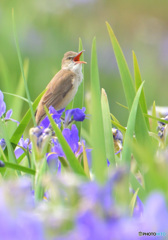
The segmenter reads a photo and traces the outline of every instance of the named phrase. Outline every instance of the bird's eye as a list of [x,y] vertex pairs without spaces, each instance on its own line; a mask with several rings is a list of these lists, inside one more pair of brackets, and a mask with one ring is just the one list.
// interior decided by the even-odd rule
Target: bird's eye
[[71,57],[66,58],[69,60],[70,60],[73,58]]

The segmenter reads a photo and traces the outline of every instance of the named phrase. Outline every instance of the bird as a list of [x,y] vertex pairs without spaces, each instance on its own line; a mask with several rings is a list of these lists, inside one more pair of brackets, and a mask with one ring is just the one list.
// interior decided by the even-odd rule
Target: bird
[[66,52],[62,60],[61,70],[55,74],[55,75],[49,83],[46,88],[46,91],[42,97],[39,103],[35,114],[35,118],[37,125],[39,125],[46,115],[44,108],[45,105],[48,109],[51,106],[55,108],[57,111],[62,109],[66,107],[68,104],[74,97],[77,92],[78,88],[81,83],[83,79],[82,68],[82,64],[86,64],[86,62],[80,60],[80,57],[84,51],[83,49],[82,51],[78,52],[70,51]]

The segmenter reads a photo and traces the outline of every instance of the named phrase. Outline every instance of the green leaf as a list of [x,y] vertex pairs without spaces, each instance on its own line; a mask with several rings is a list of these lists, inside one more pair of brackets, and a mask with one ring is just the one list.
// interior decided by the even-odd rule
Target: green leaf
[[35,175],[35,170],[34,170],[30,168],[25,167],[20,165],[14,164],[15,163],[3,162],[5,163],[5,167],[8,168],[19,171],[25,173],[32,175]]
[[106,153],[106,157],[110,162],[111,164],[115,164],[115,160],[114,145],[112,130],[111,118],[110,117],[110,112],[108,100],[106,93],[104,89],[102,89],[101,95],[101,99],[102,113],[103,117],[104,135],[105,143]]
[[13,30],[14,36],[16,47],[19,63],[22,75],[24,82],[24,84],[26,92],[27,97],[29,102],[29,106],[31,114],[31,116],[33,120],[34,126],[36,126],[37,125],[35,119],[33,108],[31,102],[31,100],[28,88],[27,83],[25,76],[22,60],[19,46],[17,37],[16,32],[15,22],[14,15],[14,9],[12,9],[12,14]]
[[[156,117],[153,115],[151,115],[143,113],[144,117],[146,118],[150,118],[154,120],[163,122],[167,124],[168,124],[168,121],[161,118]],[[125,106],[119,103],[116,103],[119,105],[124,108],[128,110],[128,107]],[[111,113],[111,115],[113,119],[113,115]],[[115,118],[116,123],[118,120],[116,122],[116,120]]]
[[133,214],[133,212],[135,207],[137,196],[138,196],[139,188],[137,188],[137,189],[133,195],[133,196],[130,203],[131,217]]
[[2,138],[4,138],[7,146],[8,156],[8,161],[10,162],[17,163],[16,157],[15,157],[13,149],[11,144],[9,138],[7,131],[6,127],[7,128],[4,121],[3,122],[1,118],[0,120],[0,133]]
[[[132,147],[133,149],[133,156],[134,154],[136,160],[139,164],[139,166],[140,170],[143,175],[144,182],[146,195],[150,193],[149,192],[160,189],[161,190],[166,194],[167,192],[167,181],[168,183],[167,167],[166,169],[164,162],[162,165],[160,161],[158,161],[158,156],[153,156],[148,146],[145,148],[141,145],[136,142],[134,142]],[[151,140],[150,143],[151,145]]]
[[92,113],[91,122],[91,133],[92,149],[93,147],[92,154],[92,163],[93,173],[96,179],[97,180],[101,183],[105,182],[107,175],[107,163],[105,145],[104,135],[103,122],[102,114],[101,101],[100,85],[99,80],[99,76],[97,60],[96,45],[96,40],[94,37],[92,46],[91,65],[91,100],[92,98],[91,105],[91,115]]
[[133,81],[129,70],[128,66],[121,48],[113,31],[109,24],[106,22],[107,27],[111,40],[111,41],[115,55],[117,62],[121,78],[122,79],[122,83],[124,88],[126,99],[129,109],[131,109],[132,103],[135,96],[135,90],[133,85]]
[[[73,103],[73,108],[78,108],[82,109],[84,100],[84,63],[82,69],[83,76],[83,80],[79,87],[78,86],[78,90],[74,98]],[[78,129],[79,139],[81,135],[81,132],[82,122],[76,122],[76,125]],[[83,49],[82,41],[79,37],[79,51],[82,51]],[[84,61],[84,55],[82,54],[80,58],[81,58],[81,61]]]
[[168,124],[168,121],[161,118],[156,117],[151,115],[145,114],[144,115],[145,117],[150,118],[157,121],[162,122],[166,124]]
[[[19,101],[21,100],[17,97],[15,97],[14,99],[13,97],[13,102],[12,107],[13,105],[12,109],[14,109],[14,113],[13,117],[16,118],[16,117],[18,118],[21,114],[22,107],[23,105],[23,101]],[[15,96],[23,96],[25,95],[25,91],[24,82],[22,76],[21,76],[18,82],[17,87],[15,91]],[[25,58],[23,68],[25,75],[26,80],[28,77],[29,61],[30,60],[26,59]],[[26,99],[26,100],[29,104],[28,99]],[[25,98],[21,98],[24,99],[25,101]],[[31,103],[32,105],[32,102]]]
[[143,201],[145,199],[146,195],[146,193],[144,189],[140,183],[136,178],[133,173],[130,172],[129,180],[133,189],[136,190],[134,189],[139,189],[138,194],[139,198]]
[[91,178],[90,175],[89,167],[88,162],[86,151],[84,144],[82,142],[83,152],[83,162],[85,174],[87,175],[89,179]]
[[3,92],[3,94],[12,96],[20,99],[21,100],[26,101],[24,102],[28,103],[28,99],[16,94],[5,92]]
[[67,169],[65,170],[69,170],[70,168],[70,166],[67,160],[63,157],[58,157],[63,167]]
[[[16,129],[10,140],[12,143],[16,145],[19,141],[21,137],[23,134],[23,133],[31,119],[31,113],[30,108],[26,113],[22,119],[20,123]],[[35,100],[32,106],[34,111],[36,110],[34,109],[36,109],[41,98],[45,92],[47,90],[44,90]]]
[[[142,82],[141,77],[140,71],[137,59],[135,54],[133,50],[133,59],[134,69],[134,73],[135,83],[136,91],[138,90]],[[143,113],[147,114],[148,110],[147,112],[147,107],[144,91],[144,89],[142,89],[142,90],[139,102]],[[148,129],[148,130],[150,129],[149,122],[148,118],[145,118]]]
[[125,133],[126,132],[126,128],[119,123],[112,120],[111,119],[112,124],[122,132]]
[[[155,133],[157,133],[157,128],[158,124],[156,120],[152,119],[151,122],[151,131]],[[156,117],[156,109],[155,100],[153,103],[152,112],[152,116],[155,117]]]
[[74,172],[83,176],[87,176],[86,175],[83,169],[78,160],[74,154],[68,143],[62,134],[61,130],[58,127],[49,113],[48,109],[45,106],[45,110],[48,117],[51,123],[51,125],[53,129],[54,130],[59,142],[60,143],[62,148],[69,163],[71,167],[74,171]]
[[44,158],[40,160],[42,161],[39,167],[38,171],[36,171],[35,180],[35,200],[38,201],[43,199],[44,195],[44,188],[42,184],[42,180],[44,176],[47,171],[47,169],[48,167],[46,158],[44,156]]
[[119,123],[118,119],[111,113],[110,113],[112,118],[114,122]]
[[20,171],[26,173],[33,175],[35,175],[35,170],[33,170],[29,168],[16,164],[8,162],[6,157],[0,145],[0,152],[3,157],[4,161],[3,161],[5,164],[5,168],[8,168]]
[[[128,66],[123,53],[115,35],[109,24],[106,22],[107,27],[111,40],[111,41],[114,51],[118,66],[122,81],[123,86],[124,88],[126,99],[128,106],[130,112],[132,105],[135,95],[135,89],[133,83],[133,82]],[[148,131],[144,117],[141,109],[138,107],[136,123],[135,129],[135,133],[138,140],[142,144],[146,144],[149,142],[149,138]]]
[[122,154],[122,160],[128,162],[130,165],[131,157],[131,151],[132,153],[131,144],[132,140],[133,142],[133,137],[135,126],[137,112],[139,100],[141,93],[144,82],[140,85],[140,86],[138,90],[134,100],[132,106],[128,120],[126,133],[125,136],[123,149]]

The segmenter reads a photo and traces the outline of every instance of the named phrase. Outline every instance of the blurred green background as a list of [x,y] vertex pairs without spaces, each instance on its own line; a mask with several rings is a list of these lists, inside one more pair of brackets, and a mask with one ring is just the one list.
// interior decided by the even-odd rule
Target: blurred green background
[[[88,64],[85,67],[85,91],[86,101],[90,101],[90,62],[92,39],[96,35],[99,70],[101,86],[106,90],[109,100],[111,111],[119,120],[122,124],[126,125],[127,117],[127,111],[115,103],[119,102],[126,105],[124,94],[116,62],[106,27],[105,20],[110,23],[122,48],[133,76],[132,50],[134,50],[138,59],[142,76],[142,80],[145,80],[145,93],[149,109],[154,99],[157,105],[167,105],[167,89],[168,85],[167,81],[168,69],[168,1],[164,0],[157,1],[109,0],[33,0],[26,1],[15,0],[0,0],[0,89],[7,92],[16,93],[16,91],[20,76],[20,69],[14,41],[12,26],[12,8],[14,8],[16,29],[22,56],[22,59],[29,58],[29,63],[28,84],[32,102],[46,86],[53,76],[60,68],[62,58],[65,52],[71,50],[78,51],[79,36],[82,40],[84,49],[85,49],[84,57]],[[10,109],[13,102],[13,97],[5,95],[5,100],[7,103],[7,109]],[[25,102],[22,108],[21,115],[25,113],[29,106]],[[14,108],[13,117],[20,121],[21,116],[17,116]],[[6,84],[6,77],[10,83]]]

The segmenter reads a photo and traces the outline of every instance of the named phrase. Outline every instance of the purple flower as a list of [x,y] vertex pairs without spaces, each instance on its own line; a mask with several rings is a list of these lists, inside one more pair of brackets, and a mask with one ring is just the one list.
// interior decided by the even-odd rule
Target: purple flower
[[137,195],[136,202],[133,212],[133,217],[140,218],[142,215],[144,210],[144,206],[142,202],[138,196]]
[[47,161],[50,171],[53,172],[57,171],[57,173],[60,173],[61,171],[61,164],[58,158],[58,154],[54,152],[50,152],[52,153],[48,153],[47,156]]
[[148,198],[144,207],[144,210],[141,222],[141,231],[146,232],[152,231],[155,232],[164,232],[168,234],[168,229],[167,225],[168,221],[168,207],[167,209],[165,198],[163,194],[157,192],[153,192]]
[[32,145],[30,142],[30,140],[28,138],[24,140],[23,135],[19,141],[18,145],[15,150],[15,155],[17,159],[24,153],[23,147],[25,150],[29,149],[27,150],[31,151]]
[[1,139],[0,140],[0,145],[3,151],[5,149],[6,145],[5,139],[3,138]]
[[110,166],[110,162],[107,158],[107,166],[109,167]]
[[[65,109],[60,109],[62,110],[56,111],[51,105],[49,108],[49,112],[52,116],[52,117],[56,123],[57,123],[60,128],[61,125],[61,116]],[[48,116],[47,116],[41,121],[40,126],[43,128],[49,128],[50,126],[50,122],[48,118]]]
[[63,129],[62,133],[66,140],[70,146],[73,152],[75,153],[78,149],[78,140],[79,142],[78,130],[76,126],[76,125],[73,124],[71,127],[71,131],[70,129]]
[[[74,153],[78,150],[78,140],[79,142],[78,130],[76,126],[76,125],[73,124],[71,127],[71,131],[70,129],[63,129],[62,133]],[[53,138],[52,140],[53,146],[51,150],[51,153],[47,155],[47,160],[49,163],[50,159],[51,159],[55,158],[59,156],[60,157],[65,157],[65,155],[60,144],[56,138]],[[51,155],[54,154],[54,156]]]
[[84,120],[86,116],[84,112],[86,112],[84,111],[86,110],[84,106],[82,109],[77,108],[69,110],[68,109],[65,113],[65,125],[69,125],[67,124],[72,120],[71,118],[73,117],[73,120],[78,121],[82,121]]
[[19,123],[19,121],[12,119],[11,116],[13,112],[11,108],[10,110],[7,111],[4,119],[6,120],[10,120],[17,123],[18,125]]
[[[76,125],[72,124],[71,129],[67,128],[63,129],[62,133],[69,145],[77,158],[78,158],[83,151],[83,147],[81,143],[79,141],[78,130],[76,126]],[[65,155],[61,146],[57,138],[55,137],[53,137],[51,141],[53,145],[51,149],[51,152],[47,154],[47,161],[49,166],[55,166],[55,171],[57,168],[59,172],[61,169],[61,164],[58,159],[58,157],[64,157],[65,159]],[[91,149],[86,149],[86,152],[88,160],[88,164],[91,165],[90,160],[89,154],[91,151]],[[83,139],[82,142],[85,146],[85,142]]]
[[4,101],[3,102],[4,97],[2,92],[0,89],[0,117],[2,117],[2,116],[6,111],[6,105]]
[[0,161],[0,168],[5,167],[5,163],[1,160]]
[[43,226],[41,222],[34,212],[33,205],[32,206],[33,198],[31,192],[31,188],[30,181],[22,177],[18,182],[14,181],[8,182],[3,184],[0,188],[0,196],[1,194],[0,203],[0,208],[1,216],[0,220],[1,232],[1,239],[6,240],[20,240],[24,238],[25,240],[34,239],[40,240],[44,240],[44,233]]
[[12,113],[12,109],[8,110],[7,113],[6,110],[6,105],[4,101],[3,102],[4,97],[2,92],[0,90],[0,118],[3,117],[1,116],[5,114],[5,111],[6,113],[5,117],[3,118],[7,121],[10,120],[19,124],[19,122],[11,118]]
[[29,131],[30,138],[32,142],[32,145],[33,151],[35,155],[36,162],[41,161],[46,154],[47,148],[52,135],[51,129],[49,128],[43,128],[39,126],[32,128]]

